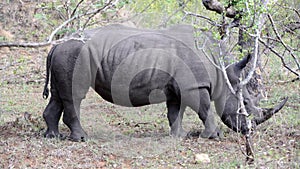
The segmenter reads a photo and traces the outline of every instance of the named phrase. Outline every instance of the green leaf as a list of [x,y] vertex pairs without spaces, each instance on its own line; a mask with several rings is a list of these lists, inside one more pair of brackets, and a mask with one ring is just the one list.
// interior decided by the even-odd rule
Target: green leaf
[[43,14],[38,13],[34,15],[34,19],[35,18],[40,20],[45,18]]

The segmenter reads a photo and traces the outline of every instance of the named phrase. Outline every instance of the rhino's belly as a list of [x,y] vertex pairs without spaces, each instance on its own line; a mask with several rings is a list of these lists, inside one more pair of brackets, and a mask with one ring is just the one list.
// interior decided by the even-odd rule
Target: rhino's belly
[[172,79],[174,78],[167,73],[160,70],[154,69],[149,69],[142,71],[137,74],[133,77],[125,77],[127,76],[117,77],[110,82],[99,78],[96,79],[95,87],[95,91],[104,99],[112,103],[124,106],[131,107],[143,106],[146,105],[160,103],[166,101],[170,97],[171,93],[175,93]]

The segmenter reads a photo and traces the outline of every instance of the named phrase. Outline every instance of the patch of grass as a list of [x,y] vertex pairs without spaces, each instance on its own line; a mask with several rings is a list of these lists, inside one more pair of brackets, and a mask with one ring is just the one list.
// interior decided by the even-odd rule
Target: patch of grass
[[13,114],[18,114],[26,112],[28,112],[32,113],[36,115],[40,114],[43,110],[47,103],[47,101],[43,100],[41,96],[42,86],[43,85],[38,84],[34,84],[26,85],[18,84],[10,85],[6,84],[1,86],[1,96],[0,101],[2,114],[2,118],[5,118],[6,115]]
[[[27,131],[26,126],[22,129],[11,127],[12,133],[17,133],[17,136],[11,136],[4,141],[6,145],[14,144],[17,149],[10,150],[16,153],[8,154],[2,159],[15,159],[14,164],[21,167],[54,167],[59,166],[63,168],[74,167],[88,167],[103,166],[112,168],[116,167],[129,166],[139,168],[172,168],[176,167],[189,168],[254,168],[258,167],[275,168],[297,167],[299,152],[298,136],[293,134],[299,132],[298,107],[298,99],[297,94],[286,92],[291,97],[286,107],[274,117],[257,129],[259,134],[254,138],[256,159],[254,166],[247,166],[244,162],[245,156],[242,155],[237,140],[237,135],[229,130],[224,141],[215,141],[204,139],[175,140],[166,136],[169,130],[168,122],[166,116],[166,109],[164,104],[138,108],[126,108],[110,104],[103,100],[93,92],[89,91],[87,98],[82,102],[82,124],[91,137],[91,139],[84,143],[74,143],[67,141],[63,141],[56,139],[43,139],[41,133],[37,135],[34,131]],[[23,84],[2,84],[1,93],[1,103],[4,114],[1,118],[5,117],[1,125],[9,125],[5,122],[11,121],[25,111],[32,112],[35,117],[40,117],[42,112],[48,101],[46,101],[41,98],[42,85],[36,84],[31,84],[27,85]],[[196,113],[187,108],[185,115],[184,122],[185,128],[199,130],[203,127]],[[280,93],[280,86],[274,86],[271,98],[263,103],[264,107],[269,107],[274,103],[280,101],[279,97],[285,95],[285,93]],[[207,153],[211,159],[211,163],[207,164],[195,163],[195,155],[198,153]],[[18,154],[24,150],[25,145],[30,149],[34,149],[36,153],[25,151],[25,154]],[[68,129],[60,123],[63,133],[68,134]],[[69,162],[61,161],[62,157],[67,157]],[[290,89],[295,88],[294,84],[289,84]],[[157,133],[162,129],[163,135]],[[10,113],[13,115],[8,119]],[[9,165],[6,162],[4,166]],[[75,165],[74,161],[78,161]]]

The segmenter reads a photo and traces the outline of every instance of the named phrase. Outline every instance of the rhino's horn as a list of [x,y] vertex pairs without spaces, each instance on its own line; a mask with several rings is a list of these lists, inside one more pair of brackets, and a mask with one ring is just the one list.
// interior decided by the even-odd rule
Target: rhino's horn
[[287,102],[288,98],[287,96],[283,101],[273,108],[262,108],[262,117],[256,117],[253,119],[256,124],[257,125],[258,125],[268,120],[269,119],[281,109],[282,109],[286,102]]
[[247,54],[247,56],[245,57],[240,61],[236,63],[236,69],[240,71],[244,68],[251,59],[251,54]]

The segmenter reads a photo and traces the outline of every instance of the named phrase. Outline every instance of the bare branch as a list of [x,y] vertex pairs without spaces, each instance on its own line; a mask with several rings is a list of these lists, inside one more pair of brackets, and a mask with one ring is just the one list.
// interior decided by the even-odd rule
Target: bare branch
[[188,15],[193,16],[207,20],[211,25],[220,27],[223,26],[219,24],[212,20],[208,17],[194,13],[190,12],[184,11],[186,17]]
[[77,15],[73,17],[72,17],[63,23],[54,30],[50,35],[48,39],[48,43],[51,43],[52,42],[54,37],[57,32],[69,23],[76,19],[80,18],[81,17]]
[[300,77],[300,73],[299,73],[291,68],[286,64],[283,56],[282,56],[275,50],[265,42],[261,39],[259,39],[259,43],[260,42],[266,47],[270,49],[274,54],[280,58],[283,66],[291,72],[297,76]]
[[221,67],[221,70],[225,79],[226,83],[232,94],[236,94],[236,92],[233,88],[231,84],[227,74],[224,60],[227,54],[227,52],[225,53],[223,53],[222,48],[222,43],[223,43],[227,40],[229,39],[225,38],[219,42],[218,45],[219,50],[220,48],[219,52],[219,56],[222,56],[217,59],[219,59],[219,63]]
[[277,38],[278,38],[280,42],[289,53],[290,53],[294,60],[298,68],[299,70],[300,68],[300,64],[297,59],[290,47],[287,45],[285,43],[282,39],[278,32],[276,27],[274,23],[274,21],[271,15],[269,14],[267,15],[271,23],[273,30],[274,31]]
[[96,15],[98,13],[105,9],[106,7],[110,5],[113,0],[111,0],[108,2],[102,7],[98,9],[94,10],[90,12],[84,13],[86,14],[76,15],[74,16],[69,19],[63,23],[53,31],[49,37],[48,42],[54,41],[53,40],[54,35],[58,32],[58,31],[69,23],[76,19],[83,17],[83,16],[92,15],[92,17]]
[[129,17],[125,19],[116,20],[116,21],[121,23],[132,20],[133,19],[137,17],[141,14],[148,10],[154,2],[158,1],[156,0],[152,0],[148,5],[139,12],[134,15]]
[[258,56],[258,46],[259,42],[258,44],[259,40],[258,42],[260,35],[260,30],[256,29],[256,34],[254,42],[255,43],[254,46],[254,58],[253,62],[252,67],[248,73],[247,77],[239,84],[242,85],[242,86],[247,84],[249,82],[253,75],[257,64]]
[[261,39],[267,39],[269,41],[270,40],[276,42],[281,42],[277,39],[272,37],[266,36],[261,36]]
[[209,58],[209,56],[204,49],[203,47],[202,49],[201,49],[204,54],[206,57],[210,62],[210,63],[214,65],[217,69],[222,70],[222,68],[215,63],[211,58],[210,56]]
[[[256,13],[255,12],[252,18],[251,22],[247,27],[246,25],[242,26],[244,28],[242,29],[251,28],[254,26],[255,21],[257,17]],[[246,7],[246,12],[248,12],[244,15],[251,15],[251,12],[250,11],[248,2],[246,1],[245,3]]]
[[[226,39],[222,40],[224,41],[219,41],[218,45],[220,50],[219,56],[223,56],[221,57],[215,57],[212,52],[210,53],[212,57],[210,57],[204,49],[208,47],[205,47],[208,40],[208,38],[206,38],[202,46],[203,47],[197,48],[200,49],[202,51],[205,56],[214,67],[220,71],[221,71],[225,79],[225,81],[230,91],[234,94],[236,94],[236,93],[231,84],[226,71],[227,67],[225,66],[225,62],[222,60],[225,56],[222,51],[221,44],[221,43],[225,41]],[[218,63],[212,59],[213,58],[214,58],[218,60]]]
[[293,10],[297,15],[300,19],[300,13],[297,9],[293,8]]
[[[263,16],[265,15],[263,14],[258,14],[257,18],[257,22],[255,23],[257,26],[256,30],[255,28],[254,43],[254,49],[253,53],[254,57],[251,69],[249,70],[248,74],[244,80],[240,82],[240,86],[246,85],[249,82],[253,75],[254,74],[257,63],[259,52],[259,41],[262,28],[263,25],[265,21]],[[261,1],[262,3],[260,4],[266,7],[268,3],[268,0],[264,0],[266,1]],[[251,36],[254,36],[250,34],[248,34]],[[243,107],[243,102],[242,105]]]
[[142,13],[143,13],[150,8],[153,3],[157,1],[158,0],[152,0],[146,7],[137,14],[133,16],[126,20],[127,21],[132,19],[136,17]]
[[163,21],[158,27],[165,26],[174,15],[177,14],[177,13],[185,8],[187,3],[191,1],[192,0],[187,0],[187,1],[179,5],[179,8],[173,12],[170,16]]
[[85,23],[83,27],[83,30],[85,28],[88,23],[91,19],[92,18],[97,14],[101,12],[101,11],[105,9],[110,5],[111,5],[113,0],[108,0],[110,1],[106,3],[103,7],[98,9],[91,12],[86,13],[86,15],[91,15]]
[[80,0],[77,4],[73,11],[72,12],[70,16],[73,17],[75,14],[77,10],[81,4],[82,2],[83,4],[84,0]]
[[225,78],[226,83],[232,94],[236,94],[236,93],[231,84],[227,74],[226,69],[224,64],[221,64],[221,68],[223,75]]
[[291,7],[283,6],[279,4],[277,5],[280,5],[282,8],[290,10],[295,12],[298,17],[300,18],[300,12],[298,8],[298,10],[295,8]]

